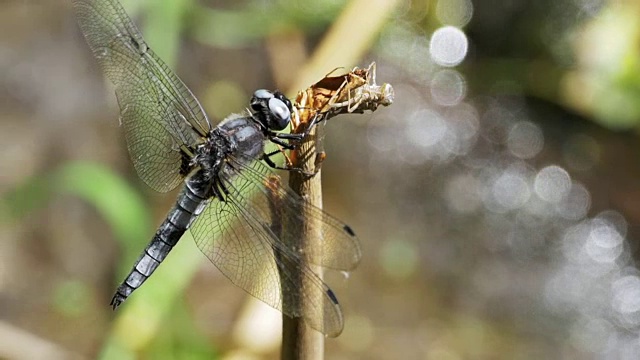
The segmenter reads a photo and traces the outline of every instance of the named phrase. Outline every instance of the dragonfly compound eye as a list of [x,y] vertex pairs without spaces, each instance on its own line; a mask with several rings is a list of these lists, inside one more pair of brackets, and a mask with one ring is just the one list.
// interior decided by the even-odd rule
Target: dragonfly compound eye
[[270,99],[274,97],[273,93],[267,90],[263,89],[259,89],[254,92],[250,102],[251,107],[256,111],[260,111],[264,109],[267,103]]
[[254,92],[253,97],[260,100],[266,100],[270,99],[274,97],[274,95],[271,91],[264,89],[259,89]]
[[285,106],[286,105],[290,112],[293,112],[293,106],[291,102],[284,94],[279,91],[275,91],[273,94],[275,98],[276,98],[284,102]]
[[276,97],[269,99],[268,105],[272,116],[270,117],[269,124],[269,128],[276,130],[283,130],[290,123],[291,113],[286,103],[280,99]]

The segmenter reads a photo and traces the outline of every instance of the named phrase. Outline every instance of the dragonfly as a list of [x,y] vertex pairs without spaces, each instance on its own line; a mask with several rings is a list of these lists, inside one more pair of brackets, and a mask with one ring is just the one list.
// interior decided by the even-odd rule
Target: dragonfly
[[[202,253],[233,283],[251,295],[289,316],[302,318],[309,326],[329,336],[337,336],[343,329],[343,312],[333,291],[312,269],[310,264],[326,269],[348,272],[357,266],[362,255],[358,239],[349,226],[307,202],[280,181],[271,169],[279,168],[271,158],[274,153],[266,153],[266,144],[273,143],[285,149],[292,149],[301,135],[282,132],[290,123],[294,109],[290,100],[281,92],[262,89],[255,91],[245,112],[230,115],[214,126],[193,93],[152,50],[117,0],[73,0],[73,7],[82,33],[105,75],[114,85],[120,112],[120,119],[131,160],[138,175],[148,186],[159,192],[167,192],[183,184],[176,201],[125,279],[118,287],[111,301],[114,310],[148,279],[185,233],[190,232]],[[306,223],[321,240],[317,249],[301,249],[285,238],[294,235],[273,230],[274,221],[290,224],[303,222],[303,215],[313,220]],[[299,279],[306,285],[301,289]]]

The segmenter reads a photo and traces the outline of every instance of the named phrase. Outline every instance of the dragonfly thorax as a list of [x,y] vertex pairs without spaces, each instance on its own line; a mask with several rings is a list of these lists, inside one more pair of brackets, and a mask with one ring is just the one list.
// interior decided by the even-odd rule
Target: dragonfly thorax
[[[249,116],[232,115],[220,123],[212,133],[212,139],[220,150],[223,157],[227,157],[231,156],[239,161],[247,163],[251,161],[259,159],[263,154],[266,137],[253,117]],[[214,139],[217,137],[221,139]]]
[[214,196],[222,200],[226,193],[225,186],[220,182],[223,178],[229,180],[235,177],[244,165],[248,165],[262,156],[266,138],[259,126],[251,116],[231,115],[223,121],[208,134],[205,142],[198,146],[193,162],[200,169],[193,174],[187,182],[192,184],[192,190],[205,198]]

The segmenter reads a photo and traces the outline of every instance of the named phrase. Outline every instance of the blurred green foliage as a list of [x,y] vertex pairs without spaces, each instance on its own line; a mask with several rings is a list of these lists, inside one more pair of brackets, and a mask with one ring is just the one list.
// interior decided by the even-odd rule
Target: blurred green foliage
[[300,2],[293,7],[291,1],[282,0],[267,4],[259,1],[244,2],[236,9],[217,9],[204,6],[193,0],[142,1],[122,0],[122,4],[130,15],[135,19],[139,14],[144,13],[144,24],[141,29],[146,39],[165,62],[174,68],[178,55],[180,34],[185,30],[199,42],[216,47],[238,47],[250,45],[272,34],[293,29],[303,30],[308,33],[317,33],[326,28],[345,6],[347,0]]
[[83,315],[90,309],[89,305],[91,296],[89,289],[85,283],[74,280],[68,280],[60,283],[55,289],[53,302],[55,309],[69,317],[75,317]]
[[231,47],[246,46],[272,34],[293,29],[303,30],[307,33],[315,33],[324,29],[340,12],[344,7],[347,1],[319,1],[299,2],[293,6],[291,1],[280,0],[268,5],[257,1],[248,3],[244,8],[233,10],[224,10],[195,6],[191,14],[192,18],[189,24],[194,37],[200,42],[218,47]]
[[79,162],[72,162],[64,165],[47,175],[33,177],[24,182],[19,186],[4,194],[1,199],[5,209],[11,218],[17,221],[36,210],[56,194],[70,194],[81,198],[94,206],[111,226],[116,238],[125,249],[134,247],[136,242],[141,243],[139,238],[147,236],[151,228],[151,216],[140,194],[129,185],[126,181],[106,167],[95,163]]
[[150,345],[149,358],[161,360],[182,359],[217,359],[218,355],[209,342],[208,339],[193,327],[193,320],[191,314],[182,301],[178,301],[175,305],[168,320],[173,325],[161,332],[155,337]]
[[591,90],[592,94],[594,119],[606,127],[616,130],[639,127],[640,117],[640,56],[637,50],[637,44],[640,39],[640,25],[637,20],[637,5],[633,3],[628,4],[613,4],[602,12],[601,16],[591,21],[584,32],[582,54],[579,53],[585,82],[588,86],[587,91]]
[[[152,229],[151,222],[151,214],[145,202],[137,191],[120,176],[101,164],[81,162],[67,164],[54,173],[52,179],[53,190],[71,194],[81,198],[94,206],[109,224],[124,253],[123,258],[132,261],[136,258],[139,247]],[[121,274],[125,271],[123,267]]]
[[[145,286],[145,291],[141,291],[127,301],[118,312],[118,317],[114,330],[105,344],[102,359],[118,359],[135,358],[134,354],[146,348],[177,356],[169,357],[152,356],[155,358],[189,358],[190,354],[198,353],[206,358],[212,358],[212,348],[204,346],[204,341],[195,335],[196,331],[190,318],[182,313],[166,318],[182,306],[180,301],[181,295],[204,257],[195,247],[189,234],[181,242]],[[151,215],[147,205],[139,193],[121,177],[106,167],[99,164],[83,162],[66,163],[48,175],[31,178],[20,186],[4,194],[0,202],[7,218],[17,221],[27,216],[55,196],[67,194],[78,197],[95,207],[110,226],[123,251],[117,282],[121,281],[152,235]],[[54,294],[53,303],[57,309],[68,316],[76,316],[86,310],[90,298],[86,284],[70,280],[60,283]],[[162,334],[162,340],[172,339],[163,343],[163,350],[157,350],[158,334]],[[165,333],[166,328],[173,330]]]

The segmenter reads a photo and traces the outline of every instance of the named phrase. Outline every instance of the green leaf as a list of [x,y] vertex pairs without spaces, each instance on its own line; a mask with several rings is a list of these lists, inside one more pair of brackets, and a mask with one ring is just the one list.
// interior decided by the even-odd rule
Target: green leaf
[[[69,193],[79,197],[93,205],[105,219],[111,227],[115,236],[127,254],[140,252],[139,245],[149,238],[151,230],[151,217],[145,203],[139,193],[120,177],[109,169],[101,165],[87,162],[76,162],[65,165],[52,176],[53,187],[56,191]],[[131,255],[126,255],[128,259]]]

